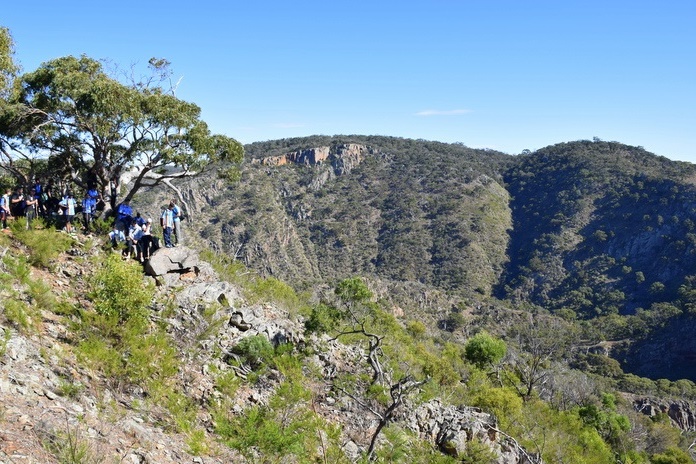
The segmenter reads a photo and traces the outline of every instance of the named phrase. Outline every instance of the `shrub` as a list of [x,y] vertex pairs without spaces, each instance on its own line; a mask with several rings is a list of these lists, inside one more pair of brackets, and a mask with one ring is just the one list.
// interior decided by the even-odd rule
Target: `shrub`
[[[75,241],[72,237],[50,228],[36,228],[32,230],[26,230],[23,225],[24,221],[14,221],[11,226],[14,236],[27,247],[29,254],[29,263],[34,266],[40,267],[49,268],[52,261],[60,254],[68,250]],[[39,222],[40,218],[34,221]]]
[[497,364],[505,356],[507,349],[505,342],[492,336],[486,332],[480,332],[469,339],[465,345],[465,356],[468,361],[480,368],[490,365]]
[[330,332],[336,329],[343,319],[343,313],[336,308],[332,306],[321,303],[312,307],[311,312],[308,318],[305,322],[305,327],[309,332],[320,333]]
[[117,254],[109,254],[106,259],[101,269],[97,271],[91,279],[92,289],[89,296],[93,302],[96,311],[117,323],[126,321],[132,318],[144,318],[146,314],[146,307],[150,302],[154,294],[154,288],[150,285],[144,286],[141,267],[128,261],[122,261]]
[[274,349],[270,341],[264,335],[255,335],[241,340],[233,349],[233,353],[239,355],[241,363],[249,364],[252,368],[256,368],[268,362],[273,357]]

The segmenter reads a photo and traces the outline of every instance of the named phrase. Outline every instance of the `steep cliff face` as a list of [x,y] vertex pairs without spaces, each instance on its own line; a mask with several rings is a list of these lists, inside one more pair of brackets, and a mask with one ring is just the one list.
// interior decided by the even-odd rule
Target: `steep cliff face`
[[348,174],[353,168],[359,165],[366,155],[370,154],[374,154],[374,150],[370,147],[361,144],[351,143],[345,143],[332,146],[326,146],[302,149],[280,155],[252,159],[252,164],[260,164],[268,166],[282,166],[290,163],[311,166],[322,164],[326,162],[330,162],[336,175]]

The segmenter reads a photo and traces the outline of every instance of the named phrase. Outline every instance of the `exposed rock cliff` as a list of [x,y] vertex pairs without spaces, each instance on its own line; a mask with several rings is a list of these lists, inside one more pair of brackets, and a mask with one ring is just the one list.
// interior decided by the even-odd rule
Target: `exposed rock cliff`
[[252,163],[273,166],[281,166],[290,163],[312,166],[321,164],[327,161],[330,162],[336,175],[342,175],[348,173],[361,162],[366,154],[373,153],[373,149],[364,145],[352,143],[334,145],[333,147],[326,146],[304,149],[277,156],[271,156],[252,160]]
[[633,400],[634,409],[650,417],[654,417],[659,414],[663,414],[667,415],[672,423],[681,430],[685,432],[692,432],[696,431],[696,416],[690,402],[682,400],[671,401],[666,399],[648,398],[637,398]]

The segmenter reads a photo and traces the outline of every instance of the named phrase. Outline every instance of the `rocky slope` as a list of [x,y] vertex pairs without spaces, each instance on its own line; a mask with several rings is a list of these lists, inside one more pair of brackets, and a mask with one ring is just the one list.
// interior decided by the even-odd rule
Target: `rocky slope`
[[[303,323],[278,306],[264,302],[249,304],[242,295],[242,289],[221,280],[210,265],[200,260],[195,250],[179,247],[158,250],[145,270],[144,280],[156,282],[159,290],[150,307],[151,324],[163,324],[175,343],[181,362],[175,381],[198,407],[196,425],[205,431],[207,447],[204,453],[191,454],[191,435],[174,431],[168,423],[168,412],[148,399],[148,393],[137,385],[114,385],[112,380],[85,366],[76,355],[70,319],[51,311],[41,310],[32,324],[35,330],[24,330],[3,317],[1,321],[5,336],[0,379],[0,462],[55,463],[61,462],[194,463],[226,463],[244,461],[238,452],[219,442],[215,434],[215,424],[208,407],[223,395],[216,385],[221,370],[243,378],[250,370],[232,368],[226,358],[240,340],[253,335],[262,335],[275,343],[289,342],[295,345],[321,346],[306,368],[325,373],[325,381],[315,385],[313,409],[328,421],[341,425],[343,429],[340,440],[345,459],[356,460],[364,451],[377,422],[360,404],[360,398],[343,395],[329,388],[330,378],[340,371],[350,371],[364,363],[362,350],[327,338],[306,337]],[[395,419],[441,452],[455,456],[464,454],[471,439],[484,444],[497,454],[499,463],[541,462],[518,446],[515,440],[499,431],[493,417],[475,408],[455,408],[433,400],[414,410],[407,403]],[[79,236],[69,251],[58,258],[53,271],[31,268],[30,278],[48,283],[52,293],[60,298],[78,298],[70,288],[80,288],[94,269],[87,257],[100,261],[107,252],[88,238]],[[266,404],[283,379],[280,373],[272,372],[262,381],[244,384],[231,400],[233,414],[241,414],[252,406]],[[4,255],[22,253],[16,242],[2,249]],[[211,317],[204,317],[211,307],[216,308]]]

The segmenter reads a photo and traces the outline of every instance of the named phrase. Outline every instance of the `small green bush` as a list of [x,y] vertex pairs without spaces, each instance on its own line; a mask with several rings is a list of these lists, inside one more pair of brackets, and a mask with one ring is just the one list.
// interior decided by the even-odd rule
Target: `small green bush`
[[480,332],[469,339],[465,345],[465,356],[468,361],[480,368],[490,365],[495,365],[504,357],[507,351],[506,345],[504,341],[496,338],[485,332]]
[[94,275],[90,281],[92,288],[89,295],[97,312],[113,320],[117,323],[126,321],[132,318],[145,318],[147,314],[146,309],[154,294],[154,286],[143,284],[142,268],[138,265],[129,261],[123,261],[117,254],[109,254],[102,266]]
[[240,356],[240,360],[243,364],[247,364],[254,368],[256,368],[270,361],[274,354],[274,348],[270,341],[263,335],[255,335],[242,340],[231,350],[236,354]]
[[336,329],[343,320],[343,313],[334,307],[323,303],[321,303],[312,307],[311,312],[308,318],[305,322],[305,327],[309,332],[320,333],[327,333]]
[[[68,250],[76,242],[73,238],[54,229],[42,227],[42,228],[37,227],[31,230],[26,230],[23,221],[14,221],[11,226],[14,236],[27,247],[29,254],[29,263],[34,266],[38,267],[49,268],[52,261],[62,253]],[[37,225],[41,223],[41,219],[36,219],[34,224]]]
[[31,328],[35,322],[35,315],[30,306],[23,301],[11,297],[4,300],[4,313],[9,322],[14,324],[20,329],[25,331]]
[[92,231],[99,236],[107,236],[112,230],[112,219],[105,219],[100,217],[93,220],[91,224]]

